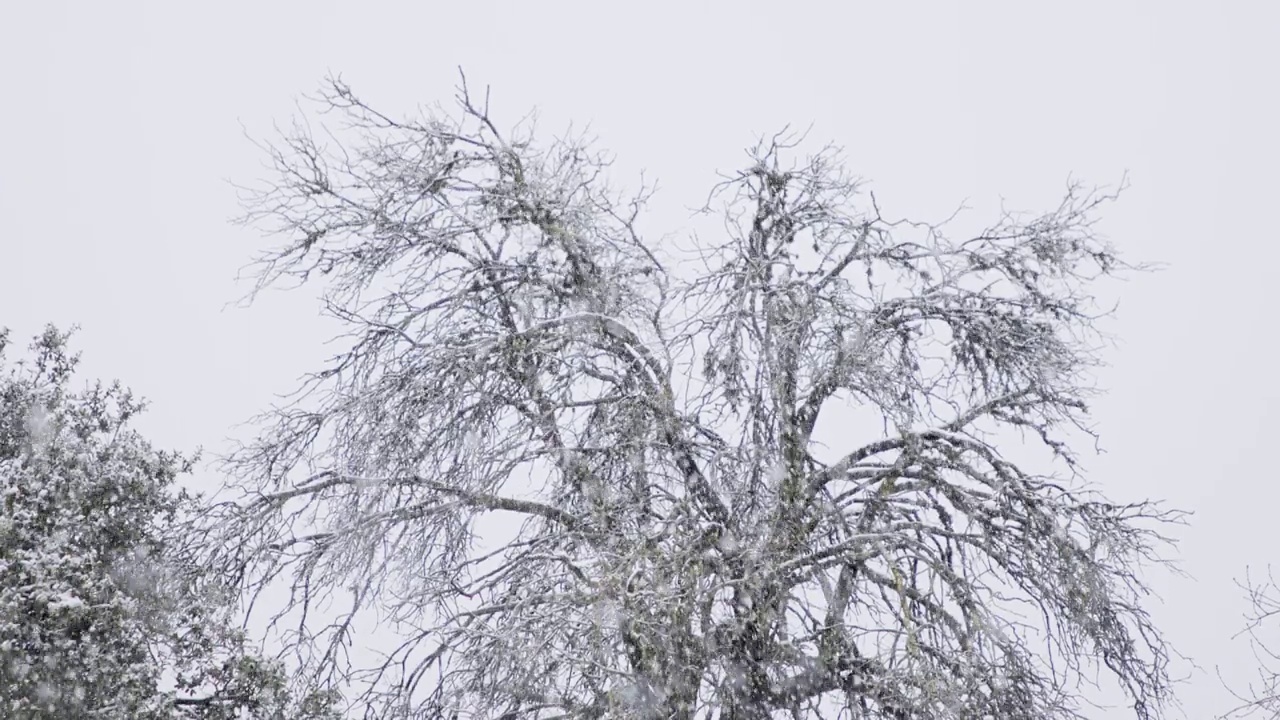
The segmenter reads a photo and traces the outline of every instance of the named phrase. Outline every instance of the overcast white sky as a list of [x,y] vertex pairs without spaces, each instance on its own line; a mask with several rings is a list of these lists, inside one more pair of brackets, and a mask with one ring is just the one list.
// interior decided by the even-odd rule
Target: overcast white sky
[[260,137],[295,113],[294,101],[331,71],[340,72],[364,97],[393,111],[450,99],[459,64],[476,84],[491,84],[497,113],[511,123],[536,105],[548,132],[585,122],[618,157],[619,180],[645,169],[663,188],[649,227],[677,231],[714,181],[714,170],[738,167],[744,146],[790,122],[845,147],[852,171],[868,179],[887,213],[939,220],[967,198],[974,224],[987,220],[1002,197],[1012,208],[1045,209],[1057,203],[1069,174],[1091,183],[1116,183],[1127,169],[1132,186],[1099,227],[1131,258],[1164,261],[1170,267],[1122,286],[1119,319],[1107,327],[1123,338],[1100,382],[1111,391],[1096,407],[1107,454],[1091,462],[1092,477],[1115,499],[1158,497],[1196,513],[1177,554],[1193,581],[1150,575],[1166,601],[1154,611],[1174,643],[1204,666],[1182,693],[1187,718],[1204,718],[1229,707],[1213,667],[1243,682],[1254,667],[1246,643],[1232,640],[1245,606],[1232,578],[1272,561],[1279,495],[1265,443],[1280,434],[1274,354],[1276,240],[1271,209],[1280,193],[1279,3],[1223,2],[954,3],[258,2],[44,2],[0,8],[0,323],[23,339],[48,321],[78,324],[89,375],[121,378],[154,402],[142,428],[163,446],[220,448],[220,440],[322,358],[327,332],[306,292],[270,296],[249,310],[222,309],[246,290],[232,279],[260,242],[257,233],[225,223],[238,209],[227,179],[249,182],[264,175],[240,125]]

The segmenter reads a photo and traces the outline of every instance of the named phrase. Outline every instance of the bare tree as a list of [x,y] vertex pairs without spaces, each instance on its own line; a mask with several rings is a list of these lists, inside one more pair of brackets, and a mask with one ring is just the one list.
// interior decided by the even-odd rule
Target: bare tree
[[[1072,186],[1059,207],[1030,219],[1007,214],[986,231],[958,241],[934,225],[887,221],[828,149],[803,159],[785,134],[760,143],[743,171],[726,176],[707,203],[726,220],[718,242],[697,241],[695,261],[678,262],[636,230],[649,190],[625,197],[605,185],[607,159],[578,137],[537,144],[529,123],[502,131],[463,81],[454,115],[439,109],[397,120],[362,102],[342,80],[332,80],[317,100],[344,123],[317,135],[304,123],[270,146],[276,180],[246,195],[246,221],[286,238],[255,265],[258,288],[322,276],[324,310],[349,328],[345,347],[227,463],[245,497],[216,508],[217,550],[210,560],[255,592],[280,581],[294,589],[284,614],[301,620],[288,637],[308,670],[359,683],[371,717],[659,717],[1050,718],[1078,716],[1091,669],[1105,668],[1127,693],[1137,718],[1157,717],[1170,696],[1168,650],[1143,608],[1138,567],[1165,541],[1158,528],[1180,516],[1151,503],[1114,504],[1083,484],[1071,440],[1085,439],[1090,370],[1099,359],[1091,281],[1129,267],[1093,232],[1096,210],[1115,195]],[[344,655],[365,610],[397,629],[404,642],[381,663],[357,664]],[[996,447],[1021,434],[1046,451],[1039,471]],[[305,620],[319,602],[339,598],[350,607],[331,625]],[[860,438],[839,425],[860,413],[876,417],[884,433]]]
[[1230,688],[1231,683],[1223,682],[1241,704],[1221,717],[1226,718],[1254,716],[1259,714],[1272,719],[1280,716],[1280,660],[1273,642],[1269,643],[1261,636],[1264,626],[1274,623],[1280,612],[1280,587],[1269,568],[1265,579],[1255,579],[1251,573],[1247,573],[1245,583],[1239,583],[1248,596],[1251,608],[1246,617],[1246,627],[1240,634],[1247,636],[1259,666],[1258,683],[1251,683],[1243,693]]

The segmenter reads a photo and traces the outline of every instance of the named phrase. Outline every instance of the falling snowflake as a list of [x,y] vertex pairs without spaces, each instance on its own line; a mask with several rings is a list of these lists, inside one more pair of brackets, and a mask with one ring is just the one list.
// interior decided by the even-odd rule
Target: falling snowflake
[[42,447],[50,440],[53,432],[53,424],[51,415],[45,405],[38,403],[30,409],[27,415],[25,424],[31,443],[34,447]]

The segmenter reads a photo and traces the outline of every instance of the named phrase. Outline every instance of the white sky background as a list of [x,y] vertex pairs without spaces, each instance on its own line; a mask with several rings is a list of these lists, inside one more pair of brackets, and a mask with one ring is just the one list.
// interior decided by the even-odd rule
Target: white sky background
[[1110,392],[1095,407],[1107,454],[1090,461],[1091,477],[1114,499],[1160,498],[1195,513],[1177,555],[1194,581],[1149,575],[1166,600],[1153,610],[1172,641],[1203,666],[1182,692],[1187,717],[1204,718],[1230,707],[1213,668],[1244,683],[1255,667],[1244,639],[1232,641],[1246,604],[1233,579],[1272,560],[1279,492],[1264,442],[1280,433],[1273,342],[1276,247],[1272,204],[1280,192],[1278,3],[1204,2],[942,3],[447,3],[407,2],[3,3],[0,18],[0,319],[23,342],[46,322],[79,323],[86,377],[120,378],[154,402],[141,428],[161,446],[222,448],[220,440],[323,359],[331,330],[320,321],[310,291],[267,295],[249,310],[222,309],[246,290],[232,279],[261,243],[256,232],[225,223],[238,209],[228,179],[249,183],[266,175],[240,124],[260,138],[290,121],[299,94],[314,91],[328,70],[339,72],[370,102],[395,112],[450,99],[460,64],[475,85],[491,84],[499,124],[511,125],[536,105],[547,134],[586,123],[616,157],[616,181],[632,184],[641,168],[662,188],[646,227],[656,234],[680,230],[721,171],[741,166],[744,146],[789,122],[845,147],[850,170],[868,180],[887,214],[937,221],[968,200],[960,228],[989,222],[1002,196],[1010,208],[1041,211],[1057,205],[1069,174],[1090,183],[1115,184],[1127,169],[1132,185],[1099,226],[1130,259],[1164,261],[1169,268],[1120,285],[1120,315],[1106,327],[1122,338],[1100,380]]

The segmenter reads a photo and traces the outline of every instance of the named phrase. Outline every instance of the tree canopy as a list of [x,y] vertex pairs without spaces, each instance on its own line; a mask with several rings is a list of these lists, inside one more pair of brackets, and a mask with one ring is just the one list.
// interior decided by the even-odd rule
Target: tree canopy
[[31,345],[30,358],[4,366],[8,333],[0,332],[0,527],[0,716],[21,720],[81,718],[100,720],[214,720],[325,717],[328,698],[319,694],[294,699],[280,665],[256,655],[236,623],[235,594],[218,593],[196,564],[184,523],[193,515],[195,498],[176,488],[177,477],[190,471],[194,458],[154,448],[129,425],[145,406],[119,383],[73,387],[78,358],[67,349],[68,334],[49,326]]
[[[831,148],[807,155],[785,134],[766,139],[714,189],[705,210],[723,216],[722,230],[682,256],[636,228],[650,190],[624,196],[608,187],[608,159],[580,137],[540,140],[529,123],[502,130],[483,101],[462,85],[455,109],[393,119],[334,79],[321,96],[323,133],[304,122],[265,149],[275,166],[271,180],[248,191],[245,220],[283,239],[260,256],[256,286],[318,282],[324,311],[345,325],[344,346],[226,464],[244,497],[209,514],[210,564],[251,592],[290,588],[280,616],[298,619],[290,640],[312,677],[355,684],[371,717],[640,718],[767,718],[786,711],[794,717],[1046,719],[1080,716],[1081,683],[1102,667],[1128,695],[1136,718],[1156,718],[1170,697],[1169,650],[1145,610],[1140,565],[1158,559],[1161,525],[1179,518],[1153,502],[1114,502],[1083,480],[1076,446],[1089,438],[1088,407],[1100,343],[1094,281],[1132,268],[1093,228],[1111,193],[1071,185],[1058,207],[1030,216],[1007,214],[981,232],[954,238],[945,226],[888,219]],[[360,664],[345,650],[374,620],[404,639],[382,662]],[[311,616],[321,602],[342,604],[336,620]]]

